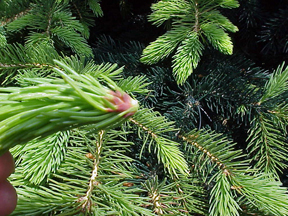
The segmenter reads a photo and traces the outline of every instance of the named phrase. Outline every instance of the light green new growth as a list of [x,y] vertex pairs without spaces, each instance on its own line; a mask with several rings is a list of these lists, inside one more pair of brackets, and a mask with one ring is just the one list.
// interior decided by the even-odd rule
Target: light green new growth
[[[76,17],[72,16],[71,8],[69,8],[69,1],[53,1],[39,0],[37,3],[31,2],[20,3],[20,5],[27,5],[27,9],[15,14],[15,18],[7,18],[1,23],[9,33],[13,33],[22,31],[26,29],[30,30],[29,34],[26,38],[26,44],[29,46],[34,46],[40,44],[48,44],[52,46],[58,45],[70,48],[76,53],[80,55],[81,54],[87,56],[93,56],[92,50],[85,39],[89,37],[89,31],[88,27],[91,26],[91,22],[89,23],[80,13],[80,20],[77,20]],[[102,16],[102,11],[97,1],[90,1],[88,3],[91,10],[98,16]],[[10,2],[4,2],[3,4],[4,9],[11,10],[10,5],[13,7]],[[74,8],[79,11],[78,7],[84,6],[80,5],[74,4]]]
[[[54,60],[60,66],[53,69],[64,79],[55,78],[51,79],[47,78],[26,78],[31,82],[38,83],[34,86],[22,87],[14,87],[0,88],[0,153],[4,152],[15,145],[25,143],[37,137],[44,137],[58,131],[62,131],[87,124],[93,124],[97,130],[114,127],[120,124],[127,117],[132,115],[137,111],[138,107],[137,101],[131,98],[118,87],[107,77],[103,73],[98,80],[88,74],[78,74],[71,68],[62,62]],[[111,90],[100,83],[100,81],[113,88],[113,90]]]
[[188,175],[188,168],[187,163],[184,158],[182,153],[179,148],[179,143],[171,140],[165,137],[168,132],[171,132],[176,130],[173,126],[173,122],[168,121],[165,117],[161,116],[158,112],[154,112],[148,109],[140,109],[134,116],[128,119],[138,127],[139,133],[143,139],[143,145],[140,155],[145,147],[148,143],[148,151],[151,152],[154,148],[154,152],[157,156],[158,161],[162,163],[167,171],[172,175],[178,176],[178,172],[184,175]]
[[[154,64],[170,56],[174,74],[177,81],[183,87],[173,85],[173,80],[169,75],[170,71],[166,64],[149,67],[141,66],[139,59],[144,47],[140,42],[131,42],[124,44],[107,36],[94,35],[87,41],[90,35],[90,28],[98,17],[103,15],[99,0],[0,0],[0,154],[9,149],[15,160],[16,170],[9,178],[18,195],[17,207],[11,215],[48,216],[80,215],[113,216],[199,215],[212,216],[268,215],[279,216],[288,215],[288,201],[287,190],[279,180],[287,166],[287,130],[288,116],[287,93],[288,69],[283,63],[271,76],[238,54],[231,58],[223,55],[209,55],[209,62],[204,62],[188,83],[186,80],[200,63],[205,48],[209,46],[225,54],[232,55],[233,45],[228,33],[238,31],[237,27],[220,12],[240,6],[237,0],[160,0],[153,4],[149,20],[156,26],[165,26],[168,30],[144,50],[141,61],[148,64]],[[120,3],[121,10],[132,2],[123,0]],[[138,13],[128,17],[140,23]],[[242,142],[242,128],[249,139]],[[239,149],[248,144],[246,155]],[[137,98],[142,103],[139,109]],[[203,129],[209,127],[216,131]],[[230,139],[235,138],[237,145]]]
[[204,47],[203,44],[209,43],[216,49],[225,54],[232,55],[233,47],[231,39],[225,31],[235,32],[239,29],[234,25],[216,9],[221,8],[234,8],[239,6],[238,1],[234,0],[224,1],[219,1],[205,0],[201,1],[191,0],[162,0],[152,5],[152,13],[149,17],[149,21],[153,22],[154,25],[159,26],[168,22],[172,22],[172,27],[163,35],[157,38],[156,41],[150,43],[143,51],[141,62],[148,64],[153,64],[169,56],[176,50],[176,52],[173,57],[173,72],[178,84],[183,84],[193,71],[199,64]]

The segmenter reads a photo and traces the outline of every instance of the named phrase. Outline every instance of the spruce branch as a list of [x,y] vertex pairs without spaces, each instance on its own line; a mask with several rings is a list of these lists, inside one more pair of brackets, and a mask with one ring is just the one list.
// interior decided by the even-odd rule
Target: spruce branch
[[[54,65],[56,66],[52,59],[60,59],[59,55],[54,48],[49,45],[41,44],[31,47],[26,47],[20,44],[8,44],[4,48],[0,49],[0,56],[1,60],[0,67],[2,83],[6,85],[14,81],[16,74],[23,70],[31,69],[32,70],[41,70],[45,69],[47,71],[52,71]],[[46,54],[49,53],[49,55]]]
[[[26,87],[13,87],[1,88],[2,93],[1,96],[1,117],[0,128],[2,129],[1,136],[1,152],[5,151],[17,144],[25,143],[37,137],[44,137],[58,131],[66,130],[86,124],[96,123],[95,127],[101,129],[118,124],[136,112],[138,108],[138,102],[131,98],[118,87],[114,85],[115,83],[108,77],[102,75],[100,80],[110,87],[112,87],[115,92],[106,88],[97,80],[93,76],[76,73],[73,69],[65,64],[55,60],[56,64],[63,69],[54,68],[55,71],[61,75],[63,79],[35,78],[33,81],[39,85]],[[65,69],[70,75],[64,74]]]
[[268,110],[267,112],[271,114],[270,116],[277,121],[276,125],[279,125],[279,129],[280,127],[286,136],[287,132],[286,126],[288,122],[288,106],[285,102],[281,104],[280,104],[272,110]]
[[[189,133],[185,137],[181,137],[182,139],[198,148],[202,153],[208,157],[218,166],[219,170],[212,176],[208,182],[214,181],[215,183],[210,193],[210,215],[238,215],[241,209],[237,198],[239,195],[243,198],[248,199],[250,204],[254,204],[260,211],[268,212],[277,215],[283,215],[287,214],[287,201],[283,202],[280,200],[287,200],[286,189],[279,187],[279,182],[275,180],[272,176],[264,173],[256,174],[259,170],[253,170],[248,168],[246,160],[243,160],[243,156],[239,152],[234,150],[226,139],[220,138],[221,135],[208,131],[202,130],[197,132],[193,131]],[[270,199],[275,201],[271,206],[263,203],[268,203]],[[201,169],[198,161],[193,161],[197,170],[197,166]],[[268,190],[266,188],[273,185],[273,192]],[[250,189],[256,185],[257,185],[258,189]],[[199,163],[206,163],[208,162],[203,160]],[[255,200],[262,200],[259,202]],[[257,181],[261,181],[261,184]]]
[[[127,132],[117,130],[100,131],[94,133],[95,129],[91,131],[85,127],[81,129],[74,129],[70,136],[70,140],[65,157],[57,171],[48,177],[47,183],[33,187],[25,186],[23,191],[23,173],[21,170],[21,163],[17,166],[16,173],[11,176],[11,180],[16,187],[19,196],[19,200],[15,215],[24,212],[30,215],[44,214],[61,215],[73,215],[77,214],[106,215],[112,214],[121,215],[154,215],[151,210],[143,207],[148,205],[148,198],[142,197],[138,195],[145,191],[136,185],[128,186],[127,181],[134,181],[136,172],[133,164],[134,160],[125,155],[127,150],[132,144],[124,139]],[[25,185],[30,185],[29,183],[25,182]],[[27,202],[28,198],[32,202]]]
[[260,27],[261,29],[258,33],[258,40],[257,42],[262,44],[261,47],[261,54],[264,55],[269,58],[269,56],[273,55],[274,56],[279,55],[280,58],[277,60],[277,64],[279,64],[282,58],[285,62],[286,61],[287,49],[287,43],[288,39],[287,34],[288,30],[286,25],[288,21],[286,16],[287,12],[287,7],[282,8],[278,7],[280,8],[277,11],[273,11],[271,15],[270,13],[266,18],[264,22]]
[[215,176],[215,184],[211,192],[210,193],[211,197],[210,198],[210,204],[209,215],[214,216],[220,216],[224,215],[231,216],[239,216],[239,211],[241,211],[241,209],[236,199],[235,195],[231,189],[231,181],[227,174],[221,173],[217,173],[219,174]]
[[275,180],[275,178],[268,174],[269,175],[265,174],[261,174],[251,175],[237,175],[231,179],[233,183],[234,187],[239,194],[243,196],[247,200],[249,205],[257,208],[262,212],[266,214],[270,214],[278,216],[287,215],[288,213],[288,201],[287,188],[283,187],[281,182]]
[[[32,9],[28,8],[24,9],[23,11],[17,11],[17,13],[12,16],[9,14],[7,14],[12,12],[9,10],[15,10],[15,6],[16,5],[11,4],[11,2],[8,4],[3,1],[4,2],[0,2],[1,9],[2,8],[3,8],[1,12],[6,12],[5,16],[3,13],[0,26],[5,26],[14,21],[18,19],[20,19],[28,13]],[[17,4],[16,9],[20,10],[19,9],[19,5],[21,7],[20,8],[24,6],[19,4],[17,1],[13,4]],[[1,17],[1,13],[0,15]]]
[[[270,77],[263,69],[256,68],[240,55],[219,57],[214,52],[231,54],[234,47],[227,32],[235,32],[239,29],[226,17],[222,15],[222,8],[235,8],[239,6],[238,0],[161,0],[152,5],[152,13],[148,19],[156,26],[165,25],[167,32],[160,36],[143,51],[141,61],[148,64],[154,64],[171,56],[174,77],[181,86],[173,86],[169,68],[156,66],[148,69],[138,62],[144,46],[137,42],[121,44],[106,36],[89,39],[97,42],[96,48],[92,51],[86,40],[89,36],[89,27],[94,25],[94,18],[103,14],[98,0],[0,0],[0,21],[4,26],[0,30],[0,73],[2,85],[10,84],[14,87],[0,87],[0,152],[8,150],[11,146],[5,146],[9,141],[12,146],[24,138],[25,145],[14,146],[11,150],[16,161],[17,169],[9,179],[17,189],[19,199],[18,206],[13,215],[140,215],[201,215],[222,216],[251,215],[256,212],[260,215],[288,215],[287,188],[281,187],[281,181],[275,181],[287,167],[287,125],[288,121],[287,90],[287,68],[283,62]],[[273,27],[283,25],[281,16],[269,20],[262,29],[259,42],[267,43],[271,35],[272,42],[264,47],[263,52],[271,52],[281,29]],[[243,139],[249,123],[251,128],[248,132],[248,158],[238,149],[247,144]],[[249,2],[253,17],[259,18],[259,5]],[[164,115],[144,107],[139,110],[135,96],[149,107],[153,107]],[[239,143],[236,145],[217,131],[225,131]],[[133,14],[131,21],[143,24],[142,15]],[[72,51],[80,55],[68,57],[58,53],[55,49],[70,55]],[[178,129],[163,116],[177,120]],[[184,83],[197,66],[197,73],[192,75],[189,83]],[[251,20],[255,31],[262,28]],[[21,40],[25,45],[6,43]],[[205,54],[205,64],[199,64]],[[284,41],[281,51],[288,47]],[[217,132],[200,128],[214,128]],[[191,131],[180,136],[180,131]],[[246,23],[252,23],[249,15]],[[190,129],[199,126],[199,131]],[[261,62],[261,58],[257,56],[257,63]],[[284,14],[285,10],[280,10],[280,15]],[[204,50],[208,46],[216,48]],[[248,168],[250,161],[253,169]],[[150,98],[152,88],[154,95]],[[95,60],[89,60],[94,55]]]
[[265,85],[264,90],[265,88],[264,93],[262,97],[259,101],[259,104],[261,104],[267,101],[275,98],[288,91],[288,66],[286,67],[284,67],[285,65],[284,61],[281,66],[280,64],[277,69],[274,71],[269,80]]
[[232,54],[233,45],[232,44],[231,39],[225,31],[237,32],[238,28],[231,23],[227,18],[220,13],[217,9],[223,7],[230,8],[239,6],[237,1],[214,1],[178,0],[166,1],[168,0],[163,0],[151,5],[152,13],[149,17],[149,21],[153,22],[154,25],[158,26],[169,20],[173,21],[171,29],[151,43],[144,50],[140,60],[144,63],[149,64],[154,64],[167,57],[173,53],[176,48],[177,50],[173,57],[173,72],[176,76],[176,80],[178,84],[183,84],[187,78],[197,66],[200,61],[200,57],[204,48],[205,37],[214,48],[225,54]]
[[128,93],[132,93],[133,92],[145,95],[150,92],[151,92],[148,88],[147,90],[147,86],[151,84],[151,82],[147,83],[148,79],[146,76],[133,76],[135,77],[130,76],[128,77],[120,80],[117,84],[121,89]]
[[250,130],[248,139],[249,143],[247,147],[252,160],[255,164],[254,166],[263,172],[271,174],[275,177],[279,179],[278,172],[281,172],[288,166],[284,163],[287,161],[286,153],[288,152],[286,148],[287,145],[285,136],[278,127],[267,114],[261,114],[253,119],[252,126]]
[[173,199],[175,200],[180,204],[183,209],[179,209],[179,211],[183,212],[184,214],[191,213],[189,214],[194,213],[203,215],[207,215],[208,211],[208,207],[207,192],[204,188],[202,183],[198,180],[200,179],[194,172],[190,172],[188,176],[182,176],[178,179],[175,179],[175,188],[177,191],[177,196]]
[[184,83],[186,79],[190,76],[192,72],[197,66],[199,62],[204,48],[198,37],[198,34],[194,31],[189,37],[185,39],[177,49],[176,53],[173,57],[173,65],[174,73],[177,77],[178,83]]
[[[182,135],[178,135],[182,140],[194,146],[198,149],[216,165],[225,175],[233,175],[233,170],[235,165],[237,166],[238,162],[233,162],[231,161],[236,160],[242,157],[241,151],[232,151],[231,141],[221,138],[222,134],[217,134],[211,131],[200,130],[198,133],[194,130],[184,136]],[[219,150],[223,151],[223,154],[220,154]]]
[[[150,178],[143,183],[143,187],[147,190],[149,198],[151,199],[151,204],[149,207],[158,215],[184,215],[196,213],[205,213],[199,209],[202,208],[196,204],[203,204],[204,200],[200,201],[203,195],[200,186],[195,184],[197,180],[193,177],[187,178],[187,175],[174,180],[170,179],[168,181],[165,177],[161,181],[157,175]],[[184,188],[183,192],[181,188]]]
[[230,178],[239,172],[246,172],[247,166],[244,161],[237,161],[244,157],[241,155],[241,151],[235,151],[232,147],[231,142],[221,137],[223,135],[208,131],[202,130],[198,131],[194,130],[184,136],[180,135],[179,134],[179,138],[182,138],[187,144],[192,145],[198,149],[203,154],[197,154],[198,161],[194,161],[191,163],[195,164],[195,168],[202,169],[205,167],[203,163],[209,163],[209,160],[200,160],[204,155],[212,161],[218,168],[216,172],[211,178],[208,182],[215,181],[215,184],[210,192],[210,204],[209,215],[225,215],[234,216],[239,215],[240,208],[235,196],[232,192],[230,188],[231,186],[231,182]]
[[286,165],[287,157],[286,156],[287,152],[286,148],[287,144],[286,138],[287,130],[286,128],[287,124],[287,115],[285,102],[281,102],[286,96],[288,88],[288,67],[285,68],[285,63],[282,63],[271,75],[269,80],[266,83],[264,87],[262,96],[256,104],[257,115],[254,116],[247,140],[249,142],[247,148],[249,150],[249,154],[252,160],[255,164],[255,167],[266,173],[272,174],[274,177],[279,178],[279,174],[288,166]]
[[[95,77],[95,78],[99,78],[101,74],[110,78],[117,81],[118,80],[123,79],[120,74],[123,70],[123,68],[118,68],[117,64],[103,63],[99,65],[95,64],[93,60],[88,60],[82,56],[61,57],[57,52],[52,46],[45,44],[39,44],[35,46],[24,46],[20,44],[9,44],[0,50],[0,57],[2,60],[0,64],[0,69],[2,76],[7,75],[5,79],[6,83],[12,82],[16,75],[16,73],[20,73],[25,71],[28,73],[36,73],[40,74],[46,71],[47,75],[53,73],[53,68],[61,69],[53,60],[60,60],[64,63],[71,66],[75,72],[83,74],[89,74]],[[121,82],[125,82],[124,80]]]
[[[79,206],[75,203],[75,199],[67,194],[41,187],[35,188],[35,186],[23,185],[17,189],[18,198],[17,209],[10,215],[15,215],[24,214],[34,216],[39,215],[49,214],[56,215],[61,215],[60,212],[66,212],[62,215],[74,215],[79,212]],[[33,204],[31,206],[31,202],[27,202],[27,200],[33,200]]]
[[[134,177],[133,168],[132,164],[133,160],[125,155],[125,146],[132,145],[129,142],[121,141],[120,137],[126,134],[121,131],[110,131],[106,133],[103,131],[98,132],[96,143],[96,145],[94,140],[88,138],[94,136],[88,133],[85,136],[87,140],[92,148],[91,150],[96,151],[88,157],[93,160],[93,169],[89,184],[85,197],[80,197],[78,201],[86,203],[86,198],[89,192],[90,199],[85,212],[98,213],[99,215],[101,211],[112,212],[120,214],[135,215],[141,215],[139,213],[146,215],[152,215],[151,211],[142,207],[148,203],[142,198],[135,194],[141,192],[138,188],[129,188],[129,186],[125,188],[126,178],[128,181]],[[93,190],[90,188],[93,187]]]
[[144,141],[142,151],[151,136],[150,142],[148,148],[151,153],[151,145],[155,146],[154,153],[156,153],[159,162],[162,162],[169,173],[177,176],[177,171],[185,175],[187,175],[188,168],[185,160],[183,157],[183,153],[179,150],[178,143],[167,138],[166,137],[165,133],[172,132],[176,130],[172,127],[173,122],[169,122],[165,117],[159,115],[159,113],[148,109],[140,109],[133,118],[129,118],[130,122],[131,122],[148,134],[143,136]]
[[94,58],[96,62],[107,62],[116,63],[121,66],[125,64],[125,69],[129,71],[129,75],[135,75],[135,72],[140,64],[139,59],[144,48],[143,44],[139,42],[131,41],[123,44],[114,40],[110,37],[103,35],[97,38],[98,40],[94,49],[93,47]]
[[154,64],[165,58],[169,56],[182,41],[186,38],[189,33],[189,26],[188,26],[184,24],[183,25],[179,25],[176,27],[167,32],[163,35],[159,37],[153,42],[143,50],[143,54],[140,60],[144,63],[149,64]]
[[88,4],[90,9],[92,10],[96,17],[103,16],[103,12],[102,10],[99,2],[101,1],[99,0],[88,0]]
[[159,186],[158,181],[158,176],[155,177],[151,179],[146,181],[144,185],[146,188],[147,189],[149,198],[151,198],[151,201],[153,205],[153,211],[158,215],[163,215],[164,213],[162,209],[161,197],[160,196],[161,190],[165,183],[165,179]]
[[52,30],[51,31],[54,36],[55,36],[66,45],[69,47],[71,47],[73,51],[79,55],[84,54],[88,57],[91,57],[92,55],[92,51],[88,44],[87,46],[86,40],[82,37],[76,32],[67,28],[60,27],[56,27]]
[[231,55],[233,51],[233,45],[231,39],[227,33],[226,33],[219,27],[214,24],[208,23],[206,23],[200,26],[203,31],[203,33],[208,40],[214,48],[215,48],[222,52],[222,53]]
[[96,142],[96,152],[91,156],[95,158],[93,164],[94,167],[92,173],[89,183],[88,189],[85,196],[80,198],[80,199],[85,202],[82,205],[82,209],[87,209],[88,212],[90,212],[91,202],[91,198],[94,186],[98,184],[97,181],[98,172],[99,168],[100,160],[100,155],[102,150],[103,140],[103,135],[105,132],[106,131],[102,130],[98,132],[99,138]]
[[77,20],[72,15],[71,11],[70,11],[68,2],[46,1],[37,1],[37,4],[33,3],[30,3],[28,12],[20,18],[19,18],[8,24],[6,28],[8,32],[20,31],[23,29],[29,29],[29,34],[26,38],[27,40],[26,44],[30,46],[41,43],[47,43],[54,46],[54,44],[61,46],[66,45],[64,46],[69,47],[76,53],[82,55],[89,56],[93,56],[92,51],[85,38],[80,35],[85,34],[85,29],[83,25]]
[[67,150],[67,146],[69,141],[70,131],[65,131],[56,133],[41,140],[35,139],[29,142],[23,146],[17,146],[10,150],[17,159],[15,163],[17,164],[21,164],[23,174],[25,179],[30,181],[29,182],[33,184],[38,185],[46,181],[51,174],[56,172],[59,167],[64,159]]

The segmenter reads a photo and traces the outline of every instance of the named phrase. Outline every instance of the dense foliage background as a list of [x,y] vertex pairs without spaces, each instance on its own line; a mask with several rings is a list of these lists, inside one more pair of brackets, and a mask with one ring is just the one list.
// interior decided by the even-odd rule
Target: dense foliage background
[[[249,1],[239,1],[240,6],[232,10],[222,9],[221,13],[228,17],[240,30],[235,33],[230,33],[234,46],[232,55],[223,55],[210,47],[203,55],[199,64],[185,85],[180,87],[175,84],[171,71],[171,58],[166,59],[158,65],[161,71],[151,70],[145,71],[147,66],[137,62],[142,52],[140,47],[138,52],[125,53],[135,57],[131,62],[137,63],[137,68],[130,74],[143,74],[143,69],[146,76],[150,76],[153,83],[151,88],[155,91],[153,102],[149,101],[149,106],[160,112],[175,122],[178,127],[188,129],[206,126],[214,130],[228,134],[237,144],[238,148],[245,148],[247,144],[247,132],[250,127],[249,123],[252,119],[240,120],[232,116],[241,103],[256,103],[258,96],[246,94],[244,87],[247,82],[262,86],[276,68],[288,59],[288,35],[287,18],[288,2],[284,0],[272,1],[259,1],[255,0]],[[104,56],[101,60],[111,61],[125,65],[132,60],[127,56],[127,60],[115,57],[108,57],[108,53],[121,52],[120,47],[132,41],[140,42],[143,48],[167,31],[167,25],[156,27],[146,20],[151,12],[150,6],[156,1],[148,1],[144,3],[137,1],[123,1],[117,2],[107,0],[101,4],[105,15],[96,20],[96,24],[91,33],[97,41],[89,40],[96,45],[96,49],[100,47],[99,52]],[[109,40],[111,45],[109,50],[105,50],[104,36]],[[211,91],[221,88],[217,94],[224,94],[216,99]],[[285,186],[287,170],[282,176]],[[197,106],[198,102],[202,106]]]
[[[28,79],[58,77],[52,71],[56,59],[68,65],[77,72],[97,70],[109,73],[123,66],[122,78],[111,75],[117,84],[141,103],[141,110],[120,127],[106,132],[97,131],[91,126],[60,132],[41,140],[33,140],[26,145],[14,147],[11,151],[16,159],[17,169],[11,180],[19,195],[19,203],[14,215],[210,215],[214,216],[245,215],[288,215],[288,201],[287,191],[288,177],[287,121],[288,72],[287,64],[288,54],[288,0],[265,1],[255,0],[224,1],[168,0],[157,1],[119,0],[88,1],[32,0],[5,0],[0,3],[0,67],[2,87],[12,86],[23,87],[35,84]],[[198,12],[204,14],[202,19],[194,20]],[[97,168],[98,174],[92,178],[90,173]],[[185,27],[191,32],[183,36],[182,31]],[[187,8],[187,13],[182,9]]]

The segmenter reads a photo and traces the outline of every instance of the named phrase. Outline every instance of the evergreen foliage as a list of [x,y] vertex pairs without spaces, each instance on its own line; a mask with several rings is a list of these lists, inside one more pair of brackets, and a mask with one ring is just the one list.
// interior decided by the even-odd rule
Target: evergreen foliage
[[141,61],[148,64],[154,64],[173,53],[176,48],[177,50],[173,57],[173,72],[176,77],[177,83],[183,84],[187,78],[197,66],[200,60],[204,48],[204,44],[208,42],[216,49],[223,53],[232,55],[233,47],[231,39],[225,31],[235,32],[239,29],[234,25],[224,16],[219,12],[218,8],[234,8],[239,6],[237,1],[208,1],[200,1],[176,0],[168,1],[164,0],[156,3],[151,6],[153,12],[149,17],[149,21],[153,22],[154,25],[159,26],[167,22],[172,22],[171,28],[163,35],[159,37],[147,47],[144,49]]
[[[285,109],[282,105],[286,103],[287,93],[288,67],[285,68],[283,63],[271,76],[264,87],[264,91],[262,96],[257,104],[258,105],[257,114],[252,121],[252,127],[249,133],[249,143],[248,148],[250,148],[250,154],[254,156],[252,157],[256,162],[255,166],[268,173],[270,173],[277,177],[278,172],[286,168],[287,158],[285,155],[287,154],[287,146],[286,137],[287,133],[286,128],[287,121],[285,114],[280,116],[279,117],[278,109],[282,110],[282,114]],[[273,110],[277,108],[277,112]],[[277,118],[277,121],[273,120]]]
[[[167,32],[160,36],[154,28],[147,30],[147,34],[153,34],[155,41],[146,46],[147,41],[125,40],[121,37],[112,37],[104,31],[106,9],[120,15],[125,30],[126,22],[141,24],[138,28],[145,28],[146,22],[134,1],[125,0],[118,2],[91,0],[82,1],[78,0],[1,0],[0,5],[0,92],[0,154],[9,149],[15,158],[16,169],[9,179],[17,190],[19,201],[13,215],[199,215],[221,216],[256,215],[288,215],[288,200],[286,178],[287,170],[288,70],[287,63],[272,58],[273,68],[260,62],[273,52],[276,57],[287,54],[287,35],[279,28],[286,20],[284,7],[267,14],[260,1],[233,0],[161,0],[151,5],[152,12],[148,17],[148,21]],[[256,60],[250,44],[254,44],[264,54]],[[239,34],[229,36],[227,32],[237,33],[239,26]],[[247,32],[253,28],[253,37]]]
[[[40,1],[25,1],[23,2],[19,1],[19,4],[27,6],[20,11],[19,10],[15,11],[12,9],[16,6],[7,1],[1,2],[1,8],[5,6],[5,10],[10,11],[11,9],[11,13],[3,15],[2,27],[4,25],[8,35],[9,34],[14,34],[17,32],[26,30],[25,40],[27,45],[33,46],[36,44],[43,43],[58,47],[64,51],[64,48],[71,48],[75,53],[90,56],[92,55],[92,51],[85,38],[89,36],[88,27],[92,25],[85,19],[85,15],[82,16],[76,4],[78,3],[73,3],[82,20],[82,23],[73,16],[67,1]],[[93,3],[89,0],[89,5],[90,7],[96,15],[102,15],[102,13],[97,2]],[[88,7],[82,3],[81,7]]]

